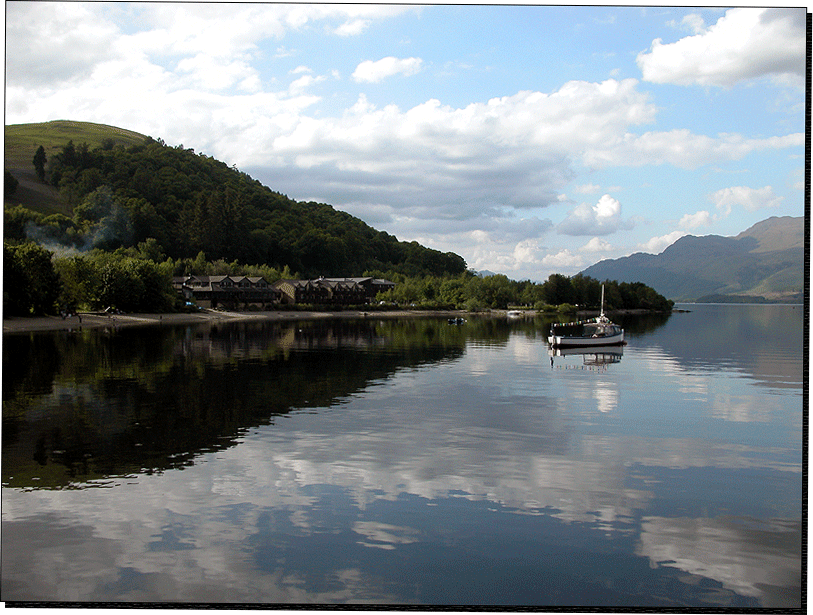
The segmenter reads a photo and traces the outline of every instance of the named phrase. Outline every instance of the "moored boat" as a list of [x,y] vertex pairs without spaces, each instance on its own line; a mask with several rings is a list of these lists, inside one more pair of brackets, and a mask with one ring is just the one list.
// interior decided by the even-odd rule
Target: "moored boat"
[[575,347],[609,346],[624,344],[624,329],[609,320],[604,313],[604,288],[602,284],[601,308],[599,316],[589,320],[566,323],[553,323],[547,342],[554,348]]

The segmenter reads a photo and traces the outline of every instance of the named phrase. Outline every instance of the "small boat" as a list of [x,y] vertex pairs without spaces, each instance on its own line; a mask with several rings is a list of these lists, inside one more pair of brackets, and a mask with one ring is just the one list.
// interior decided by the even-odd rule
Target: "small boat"
[[507,317],[510,318],[520,318],[524,316],[524,311],[520,310],[509,310],[507,313]]
[[466,319],[465,319],[461,317],[456,317],[458,318],[449,318],[448,320],[448,324],[454,324],[459,325],[467,323]]
[[602,284],[601,306],[600,315],[592,319],[567,323],[553,323],[547,342],[554,348],[571,347],[611,346],[624,344],[624,329],[610,321],[604,313],[604,287]]

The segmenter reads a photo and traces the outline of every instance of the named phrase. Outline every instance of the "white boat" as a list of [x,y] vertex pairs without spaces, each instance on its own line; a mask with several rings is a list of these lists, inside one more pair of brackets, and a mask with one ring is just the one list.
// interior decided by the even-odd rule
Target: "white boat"
[[624,329],[611,322],[604,313],[604,287],[602,284],[601,308],[599,316],[589,320],[566,323],[553,323],[547,342],[554,348],[573,347],[611,346],[624,344]]

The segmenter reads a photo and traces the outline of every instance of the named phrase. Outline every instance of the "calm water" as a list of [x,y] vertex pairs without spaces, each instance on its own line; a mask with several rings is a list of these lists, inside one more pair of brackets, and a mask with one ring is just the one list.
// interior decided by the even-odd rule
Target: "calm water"
[[545,342],[546,320],[471,319],[459,327],[440,320],[380,320],[250,324],[3,336],[2,600],[581,606],[728,607],[797,607],[801,606],[803,306],[691,305],[691,313],[624,320],[629,344],[620,351],[552,357]]

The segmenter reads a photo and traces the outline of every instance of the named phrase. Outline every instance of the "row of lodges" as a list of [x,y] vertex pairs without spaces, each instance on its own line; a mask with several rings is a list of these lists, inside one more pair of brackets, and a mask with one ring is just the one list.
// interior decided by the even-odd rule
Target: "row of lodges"
[[394,283],[386,280],[369,277],[347,278],[321,278],[309,280],[279,280],[270,284],[263,277],[228,275],[209,276],[201,275],[188,275],[173,278],[173,286],[186,300],[194,303],[201,307],[237,309],[241,306],[257,305],[265,309],[280,305],[310,304],[317,305],[363,305],[371,302],[379,292],[387,291],[395,287]]

